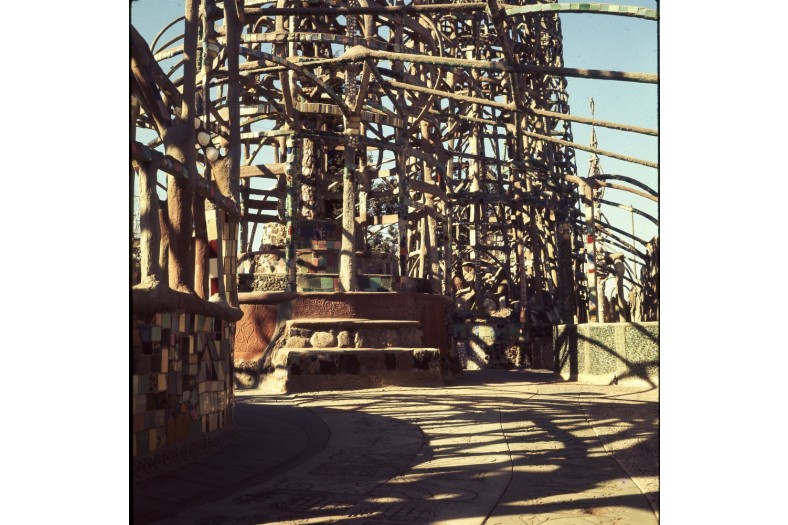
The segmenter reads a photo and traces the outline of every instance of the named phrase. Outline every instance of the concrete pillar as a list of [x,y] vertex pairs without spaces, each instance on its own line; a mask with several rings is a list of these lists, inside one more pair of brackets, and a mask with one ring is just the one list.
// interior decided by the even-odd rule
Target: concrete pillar
[[140,222],[140,255],[141,283],[151,285],[157,282],[162,282],[162,274],[159,259],[161,236],[159,225],[159,203],[156,188],[156,181],[157,167],[151,163],[147,162],[140,165],[139,174],[139,200]]
[[356,278],[355,239],[356,233],[355,204],[356,190],[355,186],[356,176],[356,148],[358,144],[358,135],[354,134],[349,136],[345,146],[344,155],[343,194],[342,235],[339,274],[339,283],[340,291],[345,292],[356,291]]
[[582,188],[583,192],[583,201],[585,224],[584,239],[586,255],[586,261],[585,270],[587,283],[588,313],[588,322],[594,323],[599,322],[599,313],[598,304],[596,266],[595,231],[595,222],[593,200],[593,190],[590,185],[584,184]]

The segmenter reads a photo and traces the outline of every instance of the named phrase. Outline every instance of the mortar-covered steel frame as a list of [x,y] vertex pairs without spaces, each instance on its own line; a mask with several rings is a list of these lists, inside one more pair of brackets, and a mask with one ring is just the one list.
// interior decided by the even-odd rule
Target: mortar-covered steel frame
[[[358,291],[361,259],[370,250],[370,237],[388,237],[392,245],[397,288],[453,296],[457,323],[490,320],[518,325],[517,345],[523,346],[538,333],[528,327],[565,322],[604,321],[598,304],[596,275],[615,272],[614,263],[598,241],[612,242],[631,256],[646,258],[626,235],[594,214],[599,188],[616,187],[655,201],[659,194],[634,179],[612,175],[578,177],[574,149],[654,167],[655,163],[575,143],[571,121],[655,136],[656,130],[571,116],[565,77],[577,77],[613,81],[657,83],[656,74],[564,68],[559,12],[578,12],[657,19],[655,10],[601,3],[558,3],[550,1],[422,2],[347,0],[200,2],[188,0],[186,17],[168,25],[148,50],[132,27],[133,124],[157,130],[161,139],[146,146],[132,140],[133,158],[157,157],[156,147],[164,143],[167,155],[156,166],[172,174],[167,186],[176,204],[181,186],[192,188],[196,245],[200,245],[204,198],[240,233],[241,261],[248,254],[283,253],[287,290],[296,291],[299,225],[335,220],[342,226],[336,291]],[[254,250],[254,230],[272,223],[287,225],[284,245]],[[191,221],[190,209],[175,217],[170,203],[170,249],[186,238],[173,226]],[[271,179],[271,190],[252,189],[252,178]],[[170,272],[170,288],[180,289],[190,283]],[[237,264],[230,252],[218,262]],[[170,63],[169,73],[155,61]]]

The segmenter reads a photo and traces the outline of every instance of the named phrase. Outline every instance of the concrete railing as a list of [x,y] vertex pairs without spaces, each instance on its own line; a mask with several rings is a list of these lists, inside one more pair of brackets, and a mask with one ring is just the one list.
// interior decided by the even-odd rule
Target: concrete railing
[[555,325],[553,333],[554,371],[566,380],[595,384],[626,384],[650,386],[659,386],[659,322],[645,322],[643,323],[592,323],[576,325]]

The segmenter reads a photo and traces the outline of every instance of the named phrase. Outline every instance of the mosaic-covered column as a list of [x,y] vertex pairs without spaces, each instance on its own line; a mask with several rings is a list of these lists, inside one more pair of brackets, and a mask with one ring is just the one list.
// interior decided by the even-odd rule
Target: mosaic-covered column
[[[441,293],[441,283],[439,277],[439,264],[437,240],[437,222],[435,215],[437,208],[434,199],[434,194],[430,192],[423,192],[423,198],[425,209],[423,240],[425,246],[422,247],[422,252],[426,259],[422,261],[427,273],[421,277],[429,277],[431,293],[437,294]],[[439,138],[434,133],[426,120],[421,122],[421,136],[431,144],[438,144]],[[437,186],[437,182],[433,176],[432,167],[422,160],[423,179],[426,184]]]
[[222,234],[221,239],[223,259],[223,272],[220,278],[224,280],[226,294],[225,298],[228,303],[233,306],[238,306],[237,285],[237,265],[238,239],[238,223],[227,221],[227,214],[223,211],[218,211],[217,215],[222,214]]
[[317,167],[317,146],[314,140],[307,137],[301,138],[301,159],[299,183],[300,189],[300,216],[305,220],[312,220],[320,218],[324,216],[323,208],[324,202],[320,195],[320,176]]
[[598,298],[597,291],[596,262],[595,227],[595,222],[593,202],[593,189],[589,184],[584,184],[582,188],[583,192],[584,216],[585,220],[584,231],[584,236],[586,260],[585,269],[587,283],[588,321],[594,323],[599,322]]
[[[398,190],[398,258],[400,290],[406,289],[408,274],[408,257],[409,251],[407,231],[408,221],[408,203],[409,197],[407,179],[407,162],[409,155],[407,149],[407,139],[404,128],[399,128],[396,135],[396,163]],[[397,48],[401,48],[404,43],[403,29],[405,25],[401,15],[396,15],[394,30],[394,43]],[[403,88],[397,88],[396,93],[396,107],[401,108],[405,107],[406,102]],[[402,61],[394,61],[392,65],[393,70],[398,74],[404,73],[404,65]]]
[[[356,291],[356,277],[355,242],[356,230],[355,209],[356,149],[359,142],[358,133],[352,133],[347,140],[344,152],[343,197],[342,232],[339,273],[339,285],[342,292]],[[349,132],[357,132],[358,128],[349,128]]]
[[[452,249],[452,234],[454,226],[452,222],[452,213],[451,206],[448,200],[445,200],[443,204],[443,211],[445,215],[443,242],[443,261],[444,267],[443,294],[452,297],[453,264]],[[445,188],[448,199],[452,191],[450,182],[453,178],[453,159],[451,156],[446,163],[446,169]]]
[[[359,115],[355,113],[351,116],[347,116],[344,120],[345,133],[347,137],[344,147],[343,196],[342,235],[339,265],[339,289],[343,292],[356,291],[356,259],[355,255],[356,225],[355,213],[356,191],[356,151],[360,143],[361,123]],[[345,89],[344,100],[350,108],[363,104],[358,99],[360,92],[358,77],[360,70],[358,65],[352,62],[345,65]],[[346,36],[355,41],[358,23],[357,15],[351,14],[347,16]],[[358,6],[358,0],[349,0],[348,5],[353,7]]]
[[286,141],[286,153],[285,168],[286,190],[285,215],[286,231],[285,262],[287,279],[286,290],[296,292],[296,280],[297,268],[296,264],[297,206],[298,201],[297,178],[298,138],[291,134]]
[[629,305],[626,300],[624,286],[624,277],[626,270],[624,263],[624,254],[619,255],[621,256],[615,258],[614,264],[617,292],[617,298],[618,322],[631,322]]
[[225,260],[226,248],[224,240],[225,234],[226,217],[224,212],[219,209],[214,209],[217,236],[216,241],[217,258],[216,256],[218,294],[221,300],[227,301],[227,292],[225,274],[226,276]]
[[570,223],[564,218],[557,221],[556,229],[557,249],[558,279],[558,291],[560,299],[560,305],[562,320],[565,323],[574,323],[575,319],[574,284],[572,262],[572,228]]
[[408,271],[408,257],[409,249],[407,239],[408,201],[408,189],[406,167],[408,155],[405,147],[399,147],[396,151],[397,159],[396,163],[398,183],[398,225],[399,247],[398,258],[400,277],[400,283],[407,283]]

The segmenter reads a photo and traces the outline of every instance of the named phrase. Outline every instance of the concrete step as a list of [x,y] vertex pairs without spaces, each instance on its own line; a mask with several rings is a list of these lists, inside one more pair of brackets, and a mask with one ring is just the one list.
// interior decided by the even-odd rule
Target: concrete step
[[274,359],[274,371],[263,377],[260,388],[264,391],[282,393],[369,388],[388,386],[442,386],[439,351],[435,348],[391,347],[387,348],[280,348]]
[[369,319],[349,318],[345,319],[339,318],[301,318],[287,321],[286,325],[290,327],[309,328],[313,329],[324,328],[340,328],[344,329],[355,328],[421,328],[420,321],[410,320],[383,320]]
[[420,322],[412,320],[384,320],[337,318],[300,318],[286,321],[282,347],[289,348],[360,348],[419,347],[423,346],[423,335]]

